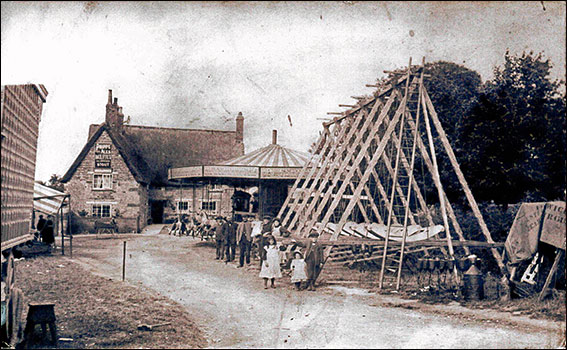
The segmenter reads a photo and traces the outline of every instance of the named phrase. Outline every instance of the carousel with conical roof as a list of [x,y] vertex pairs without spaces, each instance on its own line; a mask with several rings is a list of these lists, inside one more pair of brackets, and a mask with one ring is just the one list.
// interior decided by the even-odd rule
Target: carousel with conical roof
[[214,165],[202,165],[173,168],[169,169],[168,177],[170,182],[177,183],[182,186],[197,182],[207,184],[211,186],[228,185],[234,187],[234,193],[232,197],[232,215],[236,217],[244,217],[251,216],[257,219],[267,216],[275,216],[283,204],[291,187],[309,158],[308,154],[281,146],[277,142],[277,130],[272,130],[272,143],[254,151]]

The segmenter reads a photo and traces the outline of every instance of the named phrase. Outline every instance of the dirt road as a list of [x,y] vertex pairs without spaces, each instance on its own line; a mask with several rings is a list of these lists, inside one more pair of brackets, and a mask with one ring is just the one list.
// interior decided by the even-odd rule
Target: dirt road
[[[264,290],[255,268],[241,268],[214,259],[214,250],[193,239],[158,235],[146,235],[127,239],[126,279],[130,283],[144,286],[178,302],[186,307],[207,335],[210,347],[303,348],[557,348],[563,336],[564,326],[543,329],[507,326],[458,317],[384,306],[386,298],[357,289],[340,287],[319,288],[316,292],[296,291],[284,280],[274,289]],[[115,279],[121,279],[122,239],[75,239],[73,259],[94,272]]]

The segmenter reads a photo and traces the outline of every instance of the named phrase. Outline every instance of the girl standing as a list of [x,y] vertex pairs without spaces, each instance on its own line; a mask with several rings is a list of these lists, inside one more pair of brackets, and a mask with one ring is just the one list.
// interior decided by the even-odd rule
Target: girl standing
[[271,281],[271,287],[275,289],[275,278],[282,278],[280,267],[280,256],[278,247],[277,247],[275,238],[273,236],[269,236],[266,241],[267,241],[267,245],[264,245],[262,249],[266,251],[265,258],[262,262],[261,270],[259,276],[264,279],[264,289],[268,288],[267,284],[269,278]]
[[291,282],[295,284],[297,290],[300,290],[301,282],[307,281],[307,278],[305,270],[305,262],[302,255],[298,250],[294,254],[294,258],[291,263],[290,267],[292,271]]

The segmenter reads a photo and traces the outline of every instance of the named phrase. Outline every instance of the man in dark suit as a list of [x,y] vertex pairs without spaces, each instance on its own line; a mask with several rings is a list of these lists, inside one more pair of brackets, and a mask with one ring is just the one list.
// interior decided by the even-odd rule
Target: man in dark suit
[[216,254],[216,259],[219,260],[223,260],[224,258],[224,243],[226,239],[226,229],[223,221],[221,217],[220,216],[216,218],[216,225],[214,229],[215,231]]
[[240,253],[239,256],[239,267],[243,267],[244,263],[244,260],[246,260],[246,264],[250,264],[250,258],[252,239],[251,235],[252,231],[252,227],[251,218],[246,218],[243,222],[238,224],[237,231],[237,235],[236,240],[239,246]]
[[45,227],[46,223],[46,221],[43,216],[43,215],[40,214],[39,217],[39,219],[36,227],[38,232],[39,232],[39,237],[43,238],[43,231]]
[[319,244],[317,242],[319,235],[317,232],[313,231],[308,236],[309,240],[305,247],[305,253],[306,273],[308,281],[308,289],[311,291],[315,290],[315,282],[321,270],[323,262],[323,247]]
[[234,261],[235,256],[236,244],[237,239],[236,238],[236,222],[225,220],[226,227],[225,246],[226,262]]

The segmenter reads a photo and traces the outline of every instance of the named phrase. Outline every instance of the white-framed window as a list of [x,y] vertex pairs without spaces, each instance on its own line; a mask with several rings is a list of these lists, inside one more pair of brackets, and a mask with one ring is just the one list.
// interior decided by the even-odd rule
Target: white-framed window
[[93,189],[112,189],[112,174],[94,174],[93,183]]
[[203,210],[212,211],[216,211],[216,201],[207,201],[209,202],[203,201],[201,204],[201,209]]
[[189,210],[189,203],[186,201],[178,201],[178,210],[181,211],[185,211]]
[[92,215],[93,217],[97,217],[106,218],[111,217],[112,208],[110,204],[92,204]]

